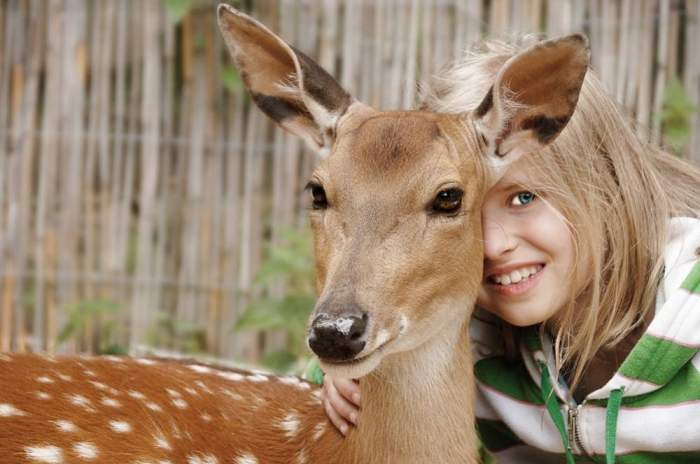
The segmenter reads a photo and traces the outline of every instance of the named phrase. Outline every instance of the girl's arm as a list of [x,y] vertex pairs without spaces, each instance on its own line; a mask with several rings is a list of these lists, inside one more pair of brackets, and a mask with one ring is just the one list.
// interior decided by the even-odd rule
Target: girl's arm
[[335,379],[326,374],[323,381],[322,396],[325,411],[331,421],[342,434],[346,435],[351,425],[356,425],[359,412],[360,400],[360,389],[359,385],[356,381],[345,379]]

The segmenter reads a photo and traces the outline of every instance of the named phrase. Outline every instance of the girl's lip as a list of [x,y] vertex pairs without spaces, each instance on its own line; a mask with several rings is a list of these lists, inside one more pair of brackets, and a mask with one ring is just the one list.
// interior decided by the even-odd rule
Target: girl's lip
[[503,296],[518,296],[527,292],[535,286],[539,281],[546,267],[543,263],[543,267],[537,272],[526,279],[514,284],[504,285],[494,283],[488,280],[486,282],[488,288]]

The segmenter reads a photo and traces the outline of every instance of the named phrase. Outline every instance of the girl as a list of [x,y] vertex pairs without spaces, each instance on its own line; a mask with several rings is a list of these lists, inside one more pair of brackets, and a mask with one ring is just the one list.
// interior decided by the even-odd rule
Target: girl
[[[486,195],[482,211],[485,246],[484,278],[472,327],[477,385],[477,426],[485,447],[501,462],[574,462],[574,456],[588,456],[595,462],[640,463],[700,461],[700,170],[639,140],[594,73],[588,72],[572,119],[552,145],[513,164],[505,175]],[[423,94],[425,106],[435,111],[460,112],[476,108],[502,64],[523,47],[491,41],[431,82]],[[324,378],[324,403],[328,416],[344,435],[356,421],[361,403],[359,388],[353,381]]]

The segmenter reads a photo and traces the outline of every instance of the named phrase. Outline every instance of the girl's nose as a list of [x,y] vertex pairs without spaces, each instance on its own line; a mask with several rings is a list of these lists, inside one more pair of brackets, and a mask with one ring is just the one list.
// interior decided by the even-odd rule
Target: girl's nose
[[517,247],[517,241],[516,234],[512,233],[507,226],[499,222],[486,221],[483,228],[484,248],[485,258],[489,260],[495,260],[512,251]]

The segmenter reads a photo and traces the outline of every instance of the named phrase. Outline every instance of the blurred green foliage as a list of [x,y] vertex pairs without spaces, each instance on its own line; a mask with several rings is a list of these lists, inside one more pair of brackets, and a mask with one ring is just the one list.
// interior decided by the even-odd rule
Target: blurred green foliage
[[202,324],[181,320],[166,312],[160,311],[153,324],[148,330],[147,336],[149,345],[155,347],[163,348],[183,353],[201,353],[205,352],[207,347],[206,340],[206,330]]
[[675,76],[667,82],[664,92],[664,96],[662,112],[659,116],[662,123],[663,133],[665,142],[673,149],[675,153],[680,155],[691,134],[690,119],[693,113],[698,112],[698,107],[692,104],[691,100],[677,76]]
[[195,0],[165,0],[165,5],[168,16],[170,20],[174,23],[179,23],[190,10]]
[[[279,244],[267,246],[264,260],[254,280],[253,294],[258,295],[245,309],[235,326],[234,330],[284,330],[288,336],[286,350],[269,353],[261,360],[265,366],[278,372],[302,372],[310,357],[306,344],[306,324],[309,314],[315,303],[314,270],[310,232],[287,228],[280,231]],[[280,297],[272,289],[280,286],[285,289]]]
[[222,68],[221,74],[221,78],[224,85],[227,91],[234,94],[243,89],[243,83],[239,73],[235,67],[231,66],[226,66]]
[[128,353],[127,348],[113,341],[118,339],[122,329],[116,317],[121,311],[121,307],[117,302],[107,299],[88,299],[67,307],[68,319],[58,336],[58,342],[62,343],[70,339],[77,339],[83,332],[88,323],[96,324],[100,335],[96,349],[98,354],[107,354],[124,355]]

